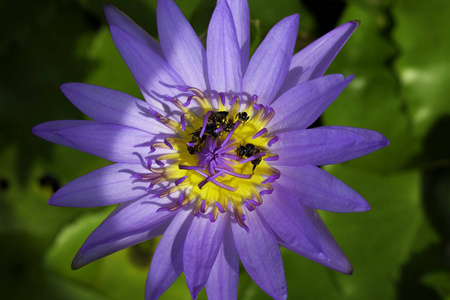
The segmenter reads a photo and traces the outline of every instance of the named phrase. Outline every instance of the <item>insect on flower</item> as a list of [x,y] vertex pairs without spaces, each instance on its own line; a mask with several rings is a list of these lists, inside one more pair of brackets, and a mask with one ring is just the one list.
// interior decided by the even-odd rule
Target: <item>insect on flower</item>
[[293,55],[298,28],[299,15],[288,16],[273,27],[250,59],[249,54],[250,27],[248,3],[244,0],[218,0],[208,28],[206,50],[183,14],[172,0],[158,0],[157,11],[159,43],[114,6],[104,5],[114,43],[138,84],[145,101],[114,90],[82,83],[66,83],[60,87],[68,99],[94,121],[54,121],[37,125],[32,132],[43,139],[107,159],[115,163],[74,180],[57,191],[48,202],[52,205],[82,207],[118,205],[110,216],[91,233],[73,260],[72,268],[77,269],[104,256],[163,234],[152,260],[146,284],[146,299],[156,299],[163,294],[183,271],[193,299],[205,287],[209,299],[237,299],[239,260],[252,279],[273,299],[285,299],[288,295],[279,245],[344,274],[353,272],[350,263],[317,214],[316,209],[338,212],[358,212],[370,209],[366,201],[352,189],[317,166],[338,163],[362,156],[386,146],[389,142],[382,134],[366,129],[338,126],[309,127],[353,79],[339,74],[323,75],[336,54],[359,24],[356,20],[345,23]]

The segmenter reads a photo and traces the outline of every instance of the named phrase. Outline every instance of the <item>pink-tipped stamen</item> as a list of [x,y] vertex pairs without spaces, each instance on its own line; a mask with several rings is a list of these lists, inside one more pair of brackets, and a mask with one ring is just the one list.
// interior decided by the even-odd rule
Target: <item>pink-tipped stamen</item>
[[183,113],[181,116],[181,121],[180,119],[182,127],[182,131],[184,132],[186,128],[186,123],[185,116]]
[[268,132],[267,128],[264,128],[262,129],[255,134],[252,138],[253,139],[254,139],[261,136],[262,135]]
[[246,159],[239,162],[239,164],[242,164],[256,159],[261,157],[265,156],[265,152],[263,151],[261,152],[256,154]]
[[271,183],[275,181],[280,178],[280,174],[275,174],[271,175],[262,182],[262,184]]
[[199,171],[197,170],[202,170],[206,169],[204,167],[196,166],[192,166],[178,165],[179,169],[186,170],[194,170]]
[[209,111],[205,114],[202,127],[199,137],[202,137],[206,129],[207,123],[208,120],[210,115],[211,115],[212,111]]
[[258,202],[252,199],[246,199],[246,201],[247,201],[253,205],[255,206],[259,206],[263,203],[262,202]]
[[271,139],[268,143],[269,148],[270,147],[280,139],[276,136],[275,137]]
[[188,97],[185,103],[182,104],[183,107],[185,107],[189,106],[194,96],[192,95]]
[[239,178],[245,179],[249,179],[254,175],[250,174],[242,174],[234,172],[224,169],[220,168],[216,168],[216,170],[220,171],[229,175]]
[[234,128],[230,131],[225,139],[222,143],[222,145],[227,143],[228,142],[235,131],[241,123],[240,121],[237,121],[234,126]]
[[275,161],[279,160],[279,156],[277,155],[273,155],[275,156],[271,156],[263,159],[265,160],[263,161]]
[[198,184],[199,189],[202,189],[205,184],[215,179],[221,175],[222,173],[221,171],[211,176],[206,177],[206,179]]
[[218,209],[220,213],[225,213],[225,211],[222,206],[219,202],[215,202],[216,206]]
[[[215,180],[208,179],[210,180],[208,181],[222,188],[233,192],[236,191],[237,188],[232,187],[224,184]],[[199,170],[196,170],[197,172],[206,178],[210,177],[212,176],[209,176],[205,173]],[[222,172],[218,172],[221,174],[222,174]]]
[[166,165],[164,163],[157,158],[155,159],[156,165],[157,163],[160,167],[164,167]]
[[171,144],[168,140],[168,138],[167,138],[165,139],[164,140],[164,144],[172,150],[173,150],[173,146]]
[[206,216],[208,216],[211,222],[215,222],[216,221],[215,216],[211,213],[210,213]]
[[223,106],[227,105],[226,104],[225,100],[226,102],[226,99],[225,94],[222,92],[220,92],[219,95],[219,97]]
[[229,104],[232,105],[240,98],[236,95],[230,100]]
[[175,185],[177,186],[183,182],[187,177],[188,176],[184,176],[180,178],[175,181]]
[[265,107],[263,106],[265,105],[260,104],[256,104],[256,102],[253,106],[253,107],[255,110],[259,110]]
[[274,189],[266,189],[268,190],[263,190],[258,193],[262,196],[263,195],[269,194],[272,194],[273,190]]

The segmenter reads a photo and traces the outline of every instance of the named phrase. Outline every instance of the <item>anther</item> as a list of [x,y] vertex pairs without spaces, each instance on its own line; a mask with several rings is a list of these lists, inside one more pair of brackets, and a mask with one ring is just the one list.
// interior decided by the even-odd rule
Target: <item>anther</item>
[[265,160],[263,161],[275,161],[279,160],[279,156],[277,155],[273,155],[275,156],[271,156],[263,159]]
[[173,147],[169,141],[169,138],[165,138],[167,139],[164,139],[164,144],[172,150],[173,150]]
[[250,174],[242,174],[234,172],[224,169],[220,168],[216,168],[216,170],[220,171],[229,175],[239,178],[245,179],[249,179],[254,175]]
[[219,202],[215,202],[217,209],[222,213],[226,212],[225,211],[222,206]]
[[265,152],[263,151],[261,152],[260,152],[254,155],[249,157],[246,159],[239,162],[239,164],[242,164],[256,159],[261,157],[265,156]]
[[271,183],[275,181],[280,178],[280,174],[275,174],[271,175],[262,182],[262,184]]
[[187,166],[179,164],[179,166],[178,164],[179,169],[186,170],[202,170],[206,169],[204,167],[196,166]]
[[192,95],[190,96],[189,96],[184,104],[181,105],[184,107],[185,107],[189,106],[194,96]]
[[225,106],[226,102],[225,103],[226,98],[224,93],[222,92],[220,92],[219,95],[219,97],[223,106]]
[[183,114],[182,113],[181,118],[180,122],[181,120],[182,129],[183,133],[185,131],[186,127],[185,115]]
[[271,139],[268,143],[269,148],[270,147],[280,139],[276,136],[275,137]]
[[203,135],[206,129],[207,123],[208,120],[210,115],[211,115],[212,111],[208,111],[205,115],[204,117],[203,124],[199,137],[201,138]]
[[183,182],[187,177],[188,176],[184,176],[180,178],[175,181],[175,185],[177,186]]
[[236,95],[230,100],[229,104],[232,105],[240,98]]
[[218,177],[222,174],[222,171],[219,171],[219,172],[211,176],[209,176],[203,181],[198,184],[199,189],[202,189],[205,184],[211,181],[212,181]]
[[268,132],[267,128],[264,128],[262,129],[253,136],[252,139],[254,139],[261,136],[262,135]]

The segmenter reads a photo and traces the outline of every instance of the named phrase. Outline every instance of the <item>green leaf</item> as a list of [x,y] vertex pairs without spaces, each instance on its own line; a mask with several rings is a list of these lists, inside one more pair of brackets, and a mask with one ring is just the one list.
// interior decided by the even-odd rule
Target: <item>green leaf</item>
[[441,297],[441,298],[445,300],[449,300],[450,298],[450,272],[442,270],[443,271],[438,271],[425,275],[422,279],[423,284],[424,284],[436,290]]
[[355,79],[340,96],[326,111],[323,116],[324,125],[338,125],[358,127],[371,129],[383,133],[390,140],[390,144],[387,148],[348,163],[350,165],[377,170],[390,171],[404,168],[419,150],[419,140],[413,137],[411,132],[409,116],[406,112],[398,91],[396,75],[387,62],[394,57],[395,51],[394,46],[385,33],[389,30],[388,23],[389,19],[385,11],[380,7],[376,10],[353,4],[349,4],[341,19],[341,23],[352,20],[360,19],[361,23],[334,61],[327,73],[342,73],[346,75],[355,74]]
[[[425,238],[422,247],[428,246],[436,242],[437,238],[433,231],[427,225],[420,201],[420,177],[418,172],[412,171],[404,173],[386,175],[352,168],[344,165],[327,166],[326,170],[345,182],[365,197],[372,207],[370,211],[360,213],[344,214],[321,212],[322,217],[330,230],[354,266],[354,274],[350,276],[331,270],[287,250],[282,248],[285,270],[288,286],[288,295],[292,299],[394,299],[396,294],[395,285],[402,267],[418,249],[416,243],[419,234],[433,234],[434,238]],[[251,288],[247,293],[248,299],[270,299],[254,283],[250,283]]]
[[412,129],[413,134],[419,137],[423,137],[438,118],[450,112],[450,103],[448,99],[450,88],[448,81],[450,74],[450,62],[448,58],[448,50],[450,46],[450,37],[448,33],[450,29],[450,20],[448,16],[450,12],[450,2],[446,1],[433,0],[425,2],[416,0],[401,0],[393,2],[393,14],[396,19],[396,26],[393,34],[399,49],[399,57],[395,64],[395,68],[399,75],[402,92],[409,113],[411,117]]

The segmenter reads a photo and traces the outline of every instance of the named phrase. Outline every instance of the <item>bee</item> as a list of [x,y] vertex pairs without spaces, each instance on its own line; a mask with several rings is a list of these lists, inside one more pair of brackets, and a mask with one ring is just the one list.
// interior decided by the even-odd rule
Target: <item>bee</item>
[[223,132],[229,132],[234,129],[235,123],[231,120],[227,118],[229,113],[226,111],[220,111],[216,112],[212,111],[208,118],[206,122],[207,122],[205,128],[204,133],[201,138],[200,135],[202,128],[200,128],[191,133],[192,137],[191,141],[187,145],[187,149],[190,154],[193,155],[197,152],[201,144],[206,140],[207,136],[212,136],[210,137],[216,138],[220,135],[217,131],[221,125]]
[[248,114],[245,112],[240,112],[236,115],[235,119],[239,119],[239,121],[244,122],[248,120],[249,118]]
[[226,111],[220,111],[218,112],[212,112],[209,118],[208,119],[208,123],[209,123],[211,119],[212,124],[213,123],[220,125],[225,124],[225,120],[228,115],[228,112]]
[[[261,152],[262,149],[256,147],[255,145],[251,144],[245,144],[247,145],[243,146],[242,145],[237,148],[237,155],[240,157],[244,157],[244,156],[248,158]],[[260,157],[251,161],[251,162],[253,166],[253,170],[252,168],[253,174],[257,165],[261,164],[262,158]]]
[[188,144],[187,149],[190,155],[194,155],[198,150],[199,146],[199,144],[194,144],[194,146],[189,146]]
[[231,122],[233,121],[229,119],[227,123],[225,124],[223,129],[225,132],[229,132],[234,129],[234,127],[235,123],[233,122]]
[[197,152],[200,145],[206,138],[206,137],[204,134],[203,137],[201,137],[200,136],[201,129],[198,129],[191,133],[192,137],[191,141],[187,144],[187,149],[190,154],[193,155]]

